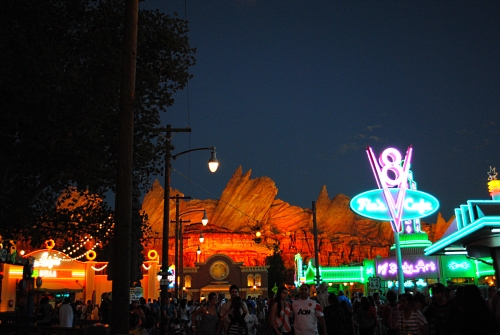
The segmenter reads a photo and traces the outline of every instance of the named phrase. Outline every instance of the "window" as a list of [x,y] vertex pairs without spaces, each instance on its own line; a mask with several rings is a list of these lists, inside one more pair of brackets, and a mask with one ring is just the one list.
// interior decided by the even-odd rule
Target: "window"
[[253,275],[251,274],[247,276],[247,286],[252,287],[255,285],[255,279]]
[[261,283],[262,278],[261,275],[257,274],[256,276],[255,274],[255,283],[254,285],[258,286],[262,286],[262,281]]
[[192,277],[188,275],[186,276],[185,276],[184,280],[184,284],[186,288],[190,288],[192,285]]

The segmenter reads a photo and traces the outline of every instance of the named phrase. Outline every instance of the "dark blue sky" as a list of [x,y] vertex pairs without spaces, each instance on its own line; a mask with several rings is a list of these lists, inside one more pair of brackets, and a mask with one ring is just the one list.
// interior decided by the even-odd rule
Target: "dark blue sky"
[[414,148],[412,169],[420,190],[433,194],[441,201],[441,212],[447,220],[453,215],[453,209],[469,199],[488,199],[487,180],[490,165],[500,167],[499,135],[500,73],[500,1],[297,1],[191,0],[181,1],[148,0],[143,8],[156,8],[188,19],[190,45],[197,48],[197,64],[191,70],[194,76],[189,85],[189,93],[184,90],[176,95],[176,102],[162,120],[176,128],[191,126],[192,134],[180,133],[174,137],[175,153],[192,148],[216,145],[221,166],[213,176],[205,166],[210,152],[196,152],[172,162],[174,169],[186,177],[172,171],[172,185],[197,199],[217,199],[240,164],[244,172],[252,168],[252,177],[267,176],[274,180],[279,190],[277,197],[293,205],[309,208],[325,184],[331,198],[340,192],[350,197],[377,186],[364,150],[368,144],[379,154],[390,145],[404,152],[411,143]]

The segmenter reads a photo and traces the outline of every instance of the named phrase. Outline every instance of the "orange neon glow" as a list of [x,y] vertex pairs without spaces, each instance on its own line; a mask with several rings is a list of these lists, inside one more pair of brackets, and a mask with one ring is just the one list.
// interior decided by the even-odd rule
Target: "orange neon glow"
[[73,270],[72,273],[72,277],[75,278],[75,277],[84,278],[85,276],[85,271],[83,270]]
[[89,250],[88,252],[87,250],[86,256],[87,260],[91,261],[95,259],[97,255],[95,251],[93,250]]
[[148,253],[148,258],[151,260],[155,260],[158,256],[158,255],[157,251],[152,249],[152,251],[151,249]]
[[45,243],[46,248],[49,250],[53,249],[55,245],[55,243],[53,239],[48,239],[50,240],[46,240]]
[[10,268],[8,273],[10,278],[22,278],[23,273],[23,269],[21,267],[20,269],[14,268]]

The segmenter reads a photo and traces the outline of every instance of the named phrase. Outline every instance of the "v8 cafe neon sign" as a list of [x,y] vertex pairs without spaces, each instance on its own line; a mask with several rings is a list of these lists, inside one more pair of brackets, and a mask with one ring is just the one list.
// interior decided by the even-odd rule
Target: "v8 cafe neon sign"
[[411,220],[427,216],[436,212],[439,207],[439,201],[431,195],[421,191],[408,189],[408,176],[412,154],[412,147],[410,146],[407,150],[404,161],[400,152],[394,148],[389,148],[383,151],[378,160],[377,160],[371,147],[368,147],[366,151],[378,186],[378,189],[365,192],[356,196],[351,200],[350,205],[351,209],[356,213],[365,217],[377,220],[390,221],[393,231],[397,232],[401,231],[401,222],[405,220]]
[[[362,216],[377,220],[388,221],[393,219],[384,198],[383,190],[372,190],[360,194],[354,197],[351,201],[351,209]],[[403,202],[401,220],[412,220],[430,215],[437,211],[439,207],[439,201],[431,195],[417,190],[406,190],[405,198]],[[393,199],[397,197],[397,193],[400,189],[390,189],[389,191]]]

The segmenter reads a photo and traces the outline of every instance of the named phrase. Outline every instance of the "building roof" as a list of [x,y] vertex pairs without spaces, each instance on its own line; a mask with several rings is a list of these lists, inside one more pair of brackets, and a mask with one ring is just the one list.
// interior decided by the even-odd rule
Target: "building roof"
[[441,254],[452,251],[468,251],[474,249],[474,247],[480,248],[484,247],[488,248],[500,246],[500,231],[495,233],[492,229],[496,228],[500,230],[500,200],[469,200],[466,205],[462,205],[455,210],[455,219],[440,240],[425,249],[425,255]]

